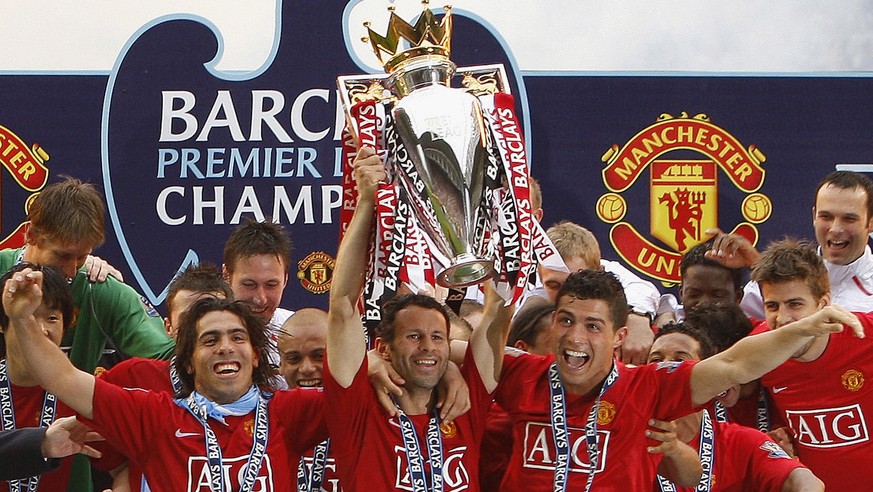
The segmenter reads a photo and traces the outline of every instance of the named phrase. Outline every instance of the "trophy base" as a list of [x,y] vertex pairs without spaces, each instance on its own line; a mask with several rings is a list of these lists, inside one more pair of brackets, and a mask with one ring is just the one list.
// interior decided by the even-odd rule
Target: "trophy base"
[[440,286],[448,288],[459,288],[466,287],[480,283],[487,279],[492,277],[494,273],[492,261],[484,260],[468,253],[465,253],[458,256],[453,259],[450,266],[438,275],[436,281]]

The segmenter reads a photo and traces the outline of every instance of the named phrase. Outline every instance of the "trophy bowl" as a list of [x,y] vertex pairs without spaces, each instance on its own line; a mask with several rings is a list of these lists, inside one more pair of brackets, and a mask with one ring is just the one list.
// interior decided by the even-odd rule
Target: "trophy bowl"
[[443,58],[422,57],[398,67],[388,80],[389,89],[401,96],[392,109],[396,129],[417,176],[424,185],[423,191],[416,184],[407,168],[388,158],[398,182],[408,193],[426,197],[413,210],[434,246],[447,261],[442,261],[444,269],[436,275],[437,284],[446,287],[464,287],[483,282],[493,275],[493,261],[482,257],[484,235],[477,233],[484,195],[484,176],[487,154],[481,111],[476,97],[463,90],[447,87],[455,65]]

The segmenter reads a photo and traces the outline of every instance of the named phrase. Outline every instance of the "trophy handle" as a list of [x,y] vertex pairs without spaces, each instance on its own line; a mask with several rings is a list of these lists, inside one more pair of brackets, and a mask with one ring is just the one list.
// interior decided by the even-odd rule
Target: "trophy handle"
[[493,64],[491,65],[481,65],[469,67],[460,67],[456,69],[454,79],[460,79],[460,84],[469,92],[475,96],[479,96],[500,93],[511,94],[509,79],[506,73],[505,67],[501,64]]
[[[357,129],[350,113],[351,107],[360,102],[371,100],[381,103],[391,103],[396,101],[397,97],[388,88],[389,74],[368,74],[366,75],[350,75],[337,77],[337,82],[340,100],[343,106],[347,121],[354,136],[357,141]],[[490,64],[465,67],[459,67],[454,71],[453,81],[459,81],[459,85],[472,94],[476,96],[498,93],[511,94],[510,84],[505,67],[501,64]]]
[[355,141],[359,144],[358,129],[355,120],[351,114],[351,108],[358,103],[371,100],[381,104],[395,101],[396,97],[385,87],[388,77],[385,73],[380,75],[365,75],[341,76],[336,79],[339,91],[339,97],[343,107],[347,124]]

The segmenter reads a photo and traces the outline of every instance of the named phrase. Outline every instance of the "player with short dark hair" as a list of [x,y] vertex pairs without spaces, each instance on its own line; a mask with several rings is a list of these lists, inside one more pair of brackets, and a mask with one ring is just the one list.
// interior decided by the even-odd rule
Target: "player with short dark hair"
[[[279,356],[277,346],[279,331],[284,322],[293,315],[293,311],[279,307],[288,279],[291,262],[292,244],[285,227],[268,219],[261,222],[250,219],[244,220],[232,233],[225,244],[222,270],[225,277],[231,286],[235,299],[249,303],[253,312],[259,316],[266,325],[271,343],[269,353],[270,363],[275,370],[279,365]],[[273,382],[274,386],[281,389],[285,387],[284,378],[276,377]]]
[[[842,306],[850,311],[863,312],[873,312],[873,255],[867,241],[873,229],[873,182],[865,174],[849,171],[834,171],[825,176],[816,188],[812,210],[814,231],[820,255],[829,277],[831,303]],[[753,267],[758,260],[759,254],[746,238],[735,234],[726,234],[717,229],[706,232],[716,235],[714,251],[709,254],[711,258],[730,267]],[[745,285],[742,308],[750,317],[765,318],[765,310],[758,285],[753,281]]]
[[644,438],[649,419],[673,420],[697,410],[734,384],[746,383],[773,369],[816,336],[843,328],[841,322],[849,323],[857,333],[864,333],[856,318],[838,313],[808,317],[784,328],[743,339],[728,350],[703,361],[627,367],[614,360],[613,353],[624,337],[627,306],[621,286],[614,276],[602,271],[584,270],[570,275],[559,293],[552,325],[553,352],[546,356],[518,353],[505,361],[496,399],[511,416],[514,424],[514,455],[501,487],[501,491],[538,491],[568,489],[612,488],[626,490],[645,490],[653,482],[660,457],[648,451]]
[[628,336],[624,337],[623,342],[617,349],[619,357],[623,362],[641,364],[645,362],[653,337],[652,325],[660,296],[658,289],[651,282],[644,280],[617,262],[603,259],[597,239],[591,231],[577,224],[567,221],[562,221],[545,231],[568,270],[561,271],[552,269],[542,265],[538,265],[538,273],[543,287],[529,292],[527,299],[537,296],[546,297],[550,302],[555,303],[557,294],[569,273],[584,269],[604,270],[614,274],[619,280],[625,292],[630,311],[628,318]]
[[250,303],[253,312],[259,315],[265,323],[269,323],[271,330],[277,330],[293,312],[279,307],[288,278],[288,274],[291,264],[292,243],[284,227],[280,224],[268,220],[261,222],[247,219],[235,229],[226,242],[223,255],[223,273],[233,289],[235,298]]
[[[659,476],[655,486],[655,491],[728,491],[743,492],[752,490],[759,491],[824,491],[824,484],[797,460],[793,459],[765,434],[757,430],[727,422],[721,412],[707,409],[682,417],[675,421],[677,428],[677,439],[695,447],[703,464],[704,473],[696,487],[682,488]],[[717,353],[717,347],[705,332],[687,321],[675,324],[671,323],[663,327],[656,336],[648,363],[676,362],[705,359]]]
[[[0,308],[0,350],[2,354],[0,361],[0,417],[0,430],[5,431],[34,427],[49,427],[57,417],[74,416],[74,411],[40,386],[25,358],[20,346],[17,331],[9,329],[10,319],[5,309]],[[26,263],[19,263],[1,277],[1,284],[23,270],[38,269],[44,278],[42,302],[38,304],[32,316],[42,324],[40,335],[57,348],[72,323],[74,310],[72,295],[68,284],[60,271],[53,267],[41,267]],[[56,470],[41,476],[35,476],[12,482],[0,482],[0,491],[15,490],[37,490],[38,483],[42,490],[65,490],[70,480],[72,459],[64,459]]]

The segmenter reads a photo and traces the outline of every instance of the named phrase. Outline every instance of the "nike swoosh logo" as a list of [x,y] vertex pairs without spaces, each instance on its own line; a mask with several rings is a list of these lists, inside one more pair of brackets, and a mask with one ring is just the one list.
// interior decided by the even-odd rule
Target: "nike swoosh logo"
[[772,391],[775,394],[787,389],[787,385],[786,387],[774,387]]
[[175,437],[177,438],[190,437],[195,436],[199,436],[202,434],[198,433],[185,433],[181,432],[181,429],[177,429],[175,432]]

